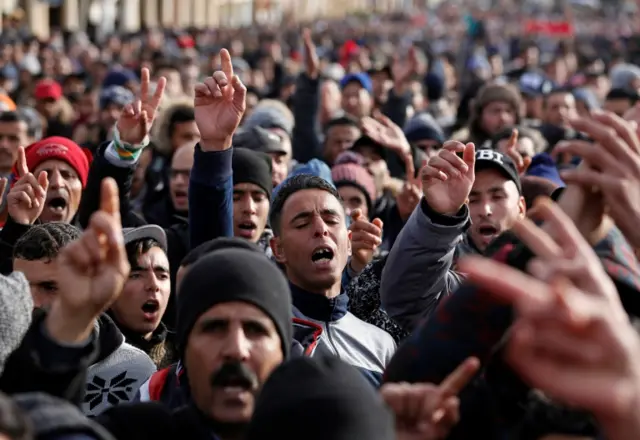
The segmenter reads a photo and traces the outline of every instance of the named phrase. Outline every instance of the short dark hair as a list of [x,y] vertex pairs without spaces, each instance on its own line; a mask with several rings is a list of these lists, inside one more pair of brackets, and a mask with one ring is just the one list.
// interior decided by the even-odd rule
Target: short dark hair
[[154,70],[156,72],[158,72],[162,70],[169,70],[178,71],[179,73],[180,70],[177,64],[170,61],[164,60],[166,59],[162,59],[155,63]]
[[323,130],[325,137],[330,129],[336,126],[351,126],[356,128],[360,128],[359,127],[357,120],[350,116],[346,115],[338,117],[329,120],[324,126]]
[[65,246],[81,237],[81,231],[76,227],[70,224],[61,222],[51,222],[33,226],[17,241],[14,247],[13,256],[14,260],[19,259],[30,261],[46,260],[50,261],[56,258]]
[[24,118],[22,114],[16,111],[4,111],[0,113],[0,122],[9,123],[20,122],[24,122],[28,125],[26,118]]
[[134,268],[138,266],[138,258],[146,253],[153,248],[156,247],[163,249],[162,245],[158,241],[151,238],[141,238],[141,239],[132,241],[132,242],[126,244],[125,248],[128,260],[131,267]]
[[629,100],[632,105],[633,105],[640,99],[640,95],[636,92],[631,91],[621,88],[615,88],[610,90],[605,99],[605,101],[612,100],[617,100],[624,99]]
[[190,251],[182,260],[180,266],[185,267],[192,265],[201,258],[211,252],[222,249],[240,248],[262,252],[256,244],[244,239],[233,237],[220,237],[215,239],[205,242]]
[[176,125],[182,123],[194,121],[195,117],[194,108],[190,106],[186,105],[178,105],[172,109],[169,118],[168,131],[167,135],[171,136],[173,133]]
[[548,103],[548,99],[552,96],[557,95],[573,95],[571,89],[567,87],[556,87],[554,88],[553,88],[547,93],[543,95],[543,104],[545,107]]
[[309,174],[299,174],[288,178],[282,183],[275,196],[272,202],[270,214],[270,223],[275,235],[278,236],[281,230],[281,218],[282,210],[288,198],[299,191],[303,190],[316,189],[325,191],[331,194],[338,200],[340,200],[340,196],[336,188],[324,179],[320,177]]

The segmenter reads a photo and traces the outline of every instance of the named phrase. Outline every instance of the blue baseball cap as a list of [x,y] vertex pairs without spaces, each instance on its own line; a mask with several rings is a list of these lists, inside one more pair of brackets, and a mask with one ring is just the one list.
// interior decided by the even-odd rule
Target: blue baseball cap
[[344,89],[349,83],[356,82],[358,83],[371,94],[373,91],[373,87],[371,79],[368,74],[361,72],[357,73],[351,73],[344,76],[340,82],[341,89]]

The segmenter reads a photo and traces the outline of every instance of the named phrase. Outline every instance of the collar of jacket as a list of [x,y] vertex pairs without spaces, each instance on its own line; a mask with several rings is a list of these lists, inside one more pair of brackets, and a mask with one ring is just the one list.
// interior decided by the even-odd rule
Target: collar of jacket
[[95,361],[95,363],[99,363],[105,359],[118,349],[124,342],[124,337],[123,335],[113,321],[108,315],[103,313],[97,320],[95,325],[97,333],[99,349],[99,353],[98,357]]
[[336,297],[331,299],[321,295],[309,292],[301,288],[290,283],[293,303],[294,307],[303,315],[308,318],[318,321],[327,322],[336,321],[345,316],[348,310],[348,304],[349,300],[347,295],[343,292]]
[[156,346],[165,342],[168,332],[167,327],[161,322],[160,324],[152,334],[151,338],[147,340],[140,334],[121,327],[118,327],[124,336],[126,342],[138,348],[148,354]]

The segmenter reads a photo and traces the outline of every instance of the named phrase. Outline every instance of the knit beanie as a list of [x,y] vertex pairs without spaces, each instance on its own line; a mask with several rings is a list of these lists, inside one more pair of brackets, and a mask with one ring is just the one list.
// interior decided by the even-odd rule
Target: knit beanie
[[102,90],[100,94],[99,105],[101,110],[103,110],[109,106],[110,104],[114,104],[119,107],[123,107],[128,104],[134,101],[135,97],[131,91],[122,86],[113,85],[109,87]]
[[424,140],[431,140],[436,141],[440,144],[444,143],[446,139],[443,131],[434,118],[428,113],[419,113],[407,121],[404,130],[405,136],[409,142],[416,142]]
[[337,188],[347,185],[353,186],[362,191],[365,196],[370,213],[371,212],[373,204],[376,199],[376,189],[374,179],[364,167],[357,153],[345,152],[338,156],[336,163],[332,169],[332,178]]
[[283,355],[287,359],[292,342],[292,324],[291,295],[289,285],[283,273],[263,254],[250,250],[237,248],[217,250],[197,260],[183,278],[180,288],[180,294],[177,299],[178,307],[176,334],[181,357],[184,353],[190,333],[195,323],[201,315],[211,308],[219,304],[237,301],[245,302],[256,306],[271,318],[280,336]]
[[267,154],[242,148],[234,148],[232,161],[233,179],[233,184],[236,185],[242,183],[251,183],[256,185],[265,191],[266,195],[270,198],[273,189],[272,178],[272,170],[271,159]]
[[281,129],[291,136],[293,131],[294,121],[293,115],[287,106],[283,103],[279,101],[266,99],[260,102],[254,109],[247,119],[243,122],[242,127],[248,129],[258,126],[266,129],[275,128]]
[[13,396],[14,401],[31,422],[34,432],[33,438],[40,440],[45,439],[86,440],[112,440],[116,438],[99,424],[88,418],[76,407],[65,400],[43,393],[33,392]]
[[29,285],[24,275],[20,272],[14,272],[7,276],[0,275],[0,374],[2,373],[6,361],[11,353],[19,346],[31,323],[33,307],[33,302]]
[[480,115],[485,106],[493,102],[505,102],[510,104],[517,115],[520,115],[522,98],[518,90],[514,87],[508,84],[502,84],[488,83],[479,90],[474,100],[474,105],[473,105],[476,115]]
[[89,161],[83,149],[70,139],[62,137],[55,136],[45,138],[28,146],[25,150],[25,154],[28,170],[32,172],[43,162],[54,159],[63,161],[69,164],[77,173],[82,183],[83,189],[86,185],[89,169]]
[[[257,400],[251,422],[245,436],[245,440],[259,440],[267,438],[277,438],[281,440],[298,440],[301,432],[306,440],[351,440],[356,439],[379,440],[391,440],[395,438],[394,419],[379,395],[358,370],[335,357],[297,357],[285,362],[274,370],[264,385]],[[316,423],[322,419],[327,423]]]

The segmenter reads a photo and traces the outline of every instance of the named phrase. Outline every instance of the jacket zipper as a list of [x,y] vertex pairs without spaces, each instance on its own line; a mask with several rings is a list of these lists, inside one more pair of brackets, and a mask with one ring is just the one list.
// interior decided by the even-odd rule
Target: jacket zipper
[[340,358],[340,356],[339,352],[336,347],[332,338],[332,333],[330,329],[330,322],[325,322],[325,325],[327,330],[327,334],[329,341],[330,344],[334,351],[336,356],[339,358]]

